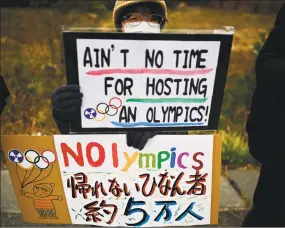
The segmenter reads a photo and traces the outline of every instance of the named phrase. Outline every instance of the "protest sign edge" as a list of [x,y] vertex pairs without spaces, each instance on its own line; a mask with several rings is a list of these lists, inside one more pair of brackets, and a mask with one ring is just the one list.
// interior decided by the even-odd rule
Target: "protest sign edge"
[[63,31],[64,53],[66,70],[67,84],[75,84],[79,85],[79,78],[77,52],[77,46],[76,39],[115,39],[138,40],[175,40],[180,41],[184,40],[195,41],[203,40],[208,41],[220,41],[221,43],[218,61],[218,65],[215,78],[213,96],[210,112],[208,126],[203,126],[159,127],[122,128],[82,128],[81,111],[79,110],[76,111],[76,120],[72,121],[70,129],[72,133],[76,133],[80,134],[85,133],[114,133],[131,131],[150,131],[154,130],[158,132],[172,130],[216,130],[218,126],[221,109],[230,58],[233,36],[233,34],[221,34],[217,33],[207,34],[165,34],[167,33],[157,34],[134,33],[128,34],[124,33],[92,32],[85,32]]

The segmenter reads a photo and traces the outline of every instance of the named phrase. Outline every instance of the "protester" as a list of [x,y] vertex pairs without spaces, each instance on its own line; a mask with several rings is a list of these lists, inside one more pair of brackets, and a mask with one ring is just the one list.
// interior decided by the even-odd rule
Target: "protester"
[[[167,19],[167,8],[164,0],[140,0],[138,1],[116,1],[116,3],[113,12],[113,16],[114,26],[118,32],[132,33],[133,32],[141,32],[158,33],[163,29]],[[64,85],[53,92],[51,99],[53,110],[53,117],[57,124],[58,128],[62,134],[69,134],[70,122],[75,119],[75,113],[81,108],[83,94],[81,93],[78,85]],[[148,140],[154,136],[155,132],[151,131],[135,130],[127,133],[127,145],[142,150],[146,144]]]
[[253,201],[253,207],[248,213],[243,223],[243,227],[256,227],[260,226],[273,227],[285,227],[285,3],[279,12],[274,26],[256,60],[256,88],[252,99],[251,110],[247,124],[247,129],[249,144],[249,149],[252,156],[262,164],[260,174]]
[[9,97],[10,99],[10,94],[6,84],[3,77],[0,74],[0,118],[1,116],[1,115],[5,107],[8,103]]

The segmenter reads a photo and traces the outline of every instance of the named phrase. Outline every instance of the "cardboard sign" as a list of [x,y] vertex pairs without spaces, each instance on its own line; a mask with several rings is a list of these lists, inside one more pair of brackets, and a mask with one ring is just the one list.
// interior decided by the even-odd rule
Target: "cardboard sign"
[[78,118],[70,127],[73,132],[119,131],[123,129],[140,128],[147,129],[154,128],[158,131],[181,129],[199,129],[204,130],[217,129],[230,54],[233,34],[135,34],[64,32],[64,37],[67,78],[69,84],[79,84],[83,95],[83,103]]
[[8,168],[19,204],[26,222],[41,223],[93,225],[104,226],[142,226],[146,227],[155,226],[183,226],[217,224],[218,219],[221,140],[220,136],[202,135],[155,136],[142,152],[126,146],[125,141],[125,135],[57,135],[55,136],[3,136],[2,140]]

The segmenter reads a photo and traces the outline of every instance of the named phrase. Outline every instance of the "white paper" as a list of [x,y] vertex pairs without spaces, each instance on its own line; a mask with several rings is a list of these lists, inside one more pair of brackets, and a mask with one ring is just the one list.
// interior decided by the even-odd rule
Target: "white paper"
[[[84,224],[104,226],[129,226],[126,224],[131,224],[139,222],[143,217],[141,212],[135,212],[129,216],[124,215],[127,204],[131,197],[134,197],[134,201],[144,201],[145,205],[133,205],[131,209],[141,208],[149,215],[149,219],[143,224],[139,226],[151,227],[154,226],[180,226],[201,225],[210,224],[211,210],[212,174],[213,135],[163,135],[156,136],[148,142],[143,151],[139,151],[126,145],[126,135],[55,135],[54,138],[65,194],[72,223],[75,224]],[[176,179],[183,172],[184,174],[178,184],[182,192],[186,191],[184,195],[180,195],[170,196],[171,190],[166,195],[160,194],[160,188],[156,186],[152,195],[147,197],[142,194],[143,184],[146,178],[140,178],[139,176],[145,174],[149,174],[151,178],[145,190],[148,194],[154,177],[158,186],[161,179],[158,174],[165,174],[166,171],[172,178],[167,178],[172,188]],[[84,173],[88,179],[86,189],[95,186],[95,182],[103,183],[104,188],[107,195],[105,196],[99,191],[98,199],[90,190],[86,195],[86,200],[83,194],[76,190],[76,196],[72,197],[71,178],[75,176],[82,179],[82,177],[79,173]],[[103,200],[107,201],[104,203],[116,205],[117,209],[116,216],[110,224],[106,223],[110,221],[112,214],[108,215],[104,212],[102,207],[99,212],[105,217],[97,216],[103,220],[94,222],[93,218],[87,214],[88,210],[83,207],[87,204],[98,200],[97,208]],[[172,215],[169,221],[165,221],[165,213],[157,222],[155,219],[163,208],[163,205],[156,205],[155,201],[175,201],[176,205],[169,205]],[[113,180],[115,177],[122,190],[125,183],[130,194],[126,196],[123,191],[118,198],[109,191],[111,183],[107,180]],[[190,178],[189,175],[195,175],[196,171],[193,166],[199,169],[200,178],[206,175],[204,181],[195,186],[200,189],[193,193],[193,190],[187,195],[194,183],[186,183],[186,181],[194,180],[194,177]],[[127,153],[130,158],[137,153],[133,163],[129,168],[124,170],[126,163],[126,158],[123,153]],[[174,221],[192,204],[192,212],[196,213],[196,217],[188,213],[179,221]],[[156,159],[153,164],[150,158],[149,167],[146,167],[147,163],[146,157],[141,155],[152,154]],[[172,155],[170,150],[175,147],[176,155],[172,168],[171,167]],[[92,158],[93,165],[100,160],[101,164],[97,167],[90,166],[87,157]],[[98,148],[103,148],[105,157],[103,160],[99,159],[99,152]],[[117,154],[115,152],[114,145],[117,145]],[[161,160],[165,160],[158,169]],[[74,153],[72,158],[70,150],[70,148]],[[169,152],[169,159],[167,160],[167,152]],[[69,146],[69,153],[65,152]],[[141,168],[139,161],[142,158]],[[166,179],[162,185],[167,184]],[[139,190],[135,187],[137,182]],[[85,221],[88,216],[90,221]],[[88,154],[86,148],[90,149]],[[82,148],[82,155],[79,154]],[[109,206],[108,210],[113,211]],[[79,159],[77,163],[74,159]],[[104,156],[102,152],[100,156]]]
[[[220,47],[220,41],[181,41],[129,40],[77,39],[77,46],[79,82],[81,91],[84,95],[81,110],[82,128],[105,128],[138,127],[162,127],[185,126],[208,126],[209,117]],[[158,65],[151,66],[149,61],[146,67],[146,52],[147,48],[151,57],[153,52]],[[151,86],[147,95],[147,79],[151,85],[154,79],[158,90],[153,95]],[[132,78],[132,85],[130,90],[122,90],[122,85],[130,85],[130,81],[126,78]],[[110,49],[110,63],[105,61],[102,49],[104,49],[105,56],[109,55],[108,49]],[[128,49],[125,62],[124,54],[120,50]],[[202,54],[200,58],[193,54],[194,52]],[[176,50],[181,50],[180,54],[173,53]],[[111,77],[114,79],[105,81],[107,77]],[[93,49],[98,49],[98,59],[97,54]],[[88,60],[84,67],[84,60]],[[162,81],[165,85],[162,90]],[[128,99],[141,99],[133,101]],[[188,56],[184,53],[188,50]],[[107,84],[111,86],[106,88]],[[192,88],[190,92],[190,83]],[[168,77],[169,81],[165,82]],[[179,62],[177,57],[179,54]]]

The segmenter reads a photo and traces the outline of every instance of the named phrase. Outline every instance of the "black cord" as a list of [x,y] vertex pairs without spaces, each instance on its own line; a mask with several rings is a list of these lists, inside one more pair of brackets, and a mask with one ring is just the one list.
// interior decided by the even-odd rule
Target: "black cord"
[[[37,176],[36,178],[24,185],[24,187],[28,185],[29,184],[38,182],[45,179],[46,178],[50,175],[53,169],[53,165],[51,165],[51,169],[47,176],[46,176],[43,178],[39,180],[35,181],[40,175]],[[41,169],[40,173],[41,175],[42,170]]]

